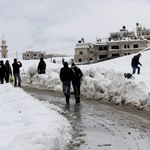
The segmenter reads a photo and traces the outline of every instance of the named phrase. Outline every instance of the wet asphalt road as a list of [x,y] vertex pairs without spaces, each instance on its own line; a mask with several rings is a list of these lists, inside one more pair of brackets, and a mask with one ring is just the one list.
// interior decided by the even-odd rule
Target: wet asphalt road
[[74,132],[73,136],[73,140],[66,150],[150,150],[150,113],[139,110],[134,109],[128,106],[119,106],[111,104],[107,104],[103,102],[89,99],[82,98],[80,104],[75,104],[75,100],[72,94],[70,101],[70,105],[66,105],[65,100],[62,94],[49,92],[49,91],[33,89],[24,87],[23,89],[28,93],[34,97],[42,101],[47,101],[50,103],[60,107],[64,111],[63,115],[66,117],[73,127]]

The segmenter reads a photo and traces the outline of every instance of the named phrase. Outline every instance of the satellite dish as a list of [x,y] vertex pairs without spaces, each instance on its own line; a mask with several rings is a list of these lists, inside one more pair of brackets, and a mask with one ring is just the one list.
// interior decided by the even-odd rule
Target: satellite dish
[[126,29],[126,26],[123,26],[123,29]]

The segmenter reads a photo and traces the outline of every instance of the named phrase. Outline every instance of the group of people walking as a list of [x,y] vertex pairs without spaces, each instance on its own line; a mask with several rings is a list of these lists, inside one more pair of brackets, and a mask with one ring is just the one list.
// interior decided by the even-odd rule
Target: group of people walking
[[[74,92],[74,96],[76,100],[76,103],[80,103],[80,91],[81,79],[83,75],[82,71],[72,62],[72,63],[71,67],[69,67],[67,62],[63,62],[63,66],[60,71],[60,80],[62,81],[63,87],[63,92],[66,98],[66,103],[69,103],[70,95],[71,81],[72,83],[72,84]],[[140,74],[140,66],[141,66],[143,65],[139,62],[140,56],[141,58],[141,53],[140,53],[136,55],[132,58],[131,64],[132,68],[132,74],[135,74],[136,72],[136,68],[137,70],[137,74]]]
[[[68,62],[62,61],[63,65],[63,66],[60,70],[60,75],[59,73],[60,79],[62,82],[62,87],[64,95],[65,95],[67,105],[69,102],[70,97],[71,83],[72,83],[73,88],[74,92],[74,96],[76,100],[76,103],[80,103],[80,86],[81,82],[80,81],[83,75],[83,74],[79,67],[76,66],[75,63],[72,62],[71,67],[68,66]],[[43,58],[40,58],[40,61],[37,67],[37,70],[38,74],[45,74],[46,72],[46,64]]]
[[71,67],[69,67],[67,62],[64,62],[63,65],[65,65],[61,68],[60,73],[60,80],[62,81],[63,87],[63,92],[66,98],[66,102],[67,104],[69,103],[70,95],[71,81],[72,83],[72,84],[74,92],[74,96],[76,100],[76,103],[80,103],[80,87],[81,81],[80,81],[83,75],[82,71],[73,63],[72,63]]
[[9,60],[6,60],[5,64],[3,60],[0,61],[0,83],[3,84],[5,80],[6,83],[9,83],[10,77],[12,77],[13,74],[14,78],[14,86],[19,86],[20,88],[21,84],[20,69],[21,66],[22,68],[22,63],[15,58],[13,63],[12,64],[12,68],[9,62]]
[[[66,98],[66,102],[68,105],[70,97],[71,83],[74,91],[74,96],[76,100],[76,103],[80,103],[80,91],[81,79],[83,75],[83,74],[79,67],[76,66],[74,62],[72,62],[71,67],[69,67],[67,62],[63,61],[63,66],[60,70],[60,74],[59,75],[61,82],[62,80],[63,92]],[[10,76],[12,77],[13,74],[14,78],[14,86],[19,86],[20,88],[21,84],[20,67],[22,67],[22,63],[15,58],[13,63],[12,64],[13,71],[12,72],[11,66],[8,59],[4,64],[3,60],[0,61],[0,83],[3,84],[5,80],[6,82],[7,84],[10,80]],[[139,65],[143,66],[142,65],[139,61],[140,56],[141,58],[141,52],[133,57],[131,62],[132,70],[132,74],[135,74],[137,68],[137,74],[140,74],[140,69]],[[40,58],[40,61],[37,68],[37,72],[40,74],[45,74],[46,72],[46,64],[43,58]]]

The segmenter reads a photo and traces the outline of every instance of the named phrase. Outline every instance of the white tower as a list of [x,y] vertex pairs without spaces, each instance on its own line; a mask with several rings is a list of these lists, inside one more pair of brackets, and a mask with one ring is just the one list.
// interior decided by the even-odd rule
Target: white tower
[[7,48],[6,40],[4,40],[4,37],[1,42],[1,57],[3,58],[7,58],[8,49]]

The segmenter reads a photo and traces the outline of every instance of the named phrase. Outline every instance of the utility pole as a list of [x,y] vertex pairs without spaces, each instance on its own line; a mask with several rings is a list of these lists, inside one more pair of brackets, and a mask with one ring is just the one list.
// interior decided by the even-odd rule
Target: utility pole
[[18,52],[16,50],[16,59],[18,59]]

